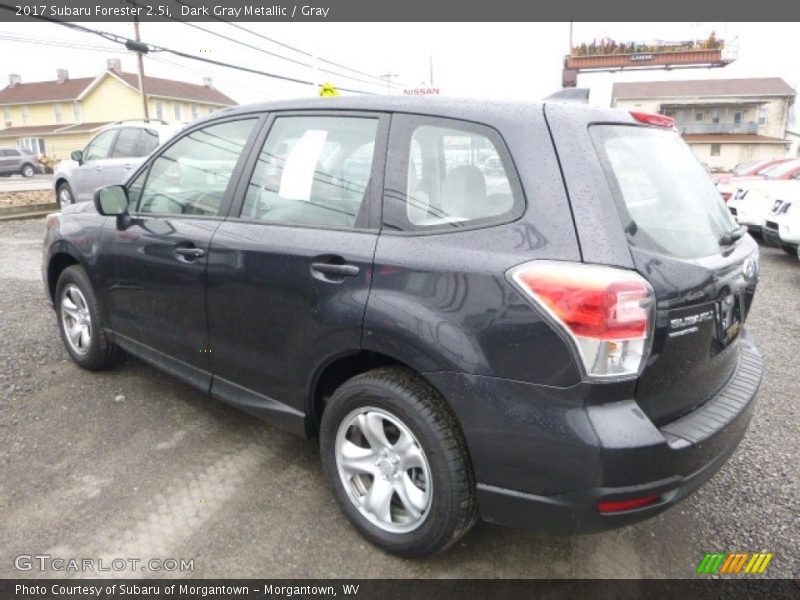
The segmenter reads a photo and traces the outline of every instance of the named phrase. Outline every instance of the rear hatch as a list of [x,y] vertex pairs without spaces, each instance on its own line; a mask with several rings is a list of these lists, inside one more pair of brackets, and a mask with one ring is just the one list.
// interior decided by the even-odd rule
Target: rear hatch
[[753,240],[739,230],[702,165],[676,132],[670,128],[627,124],[596,124],[589,127],[589,133],[628,243],[635,268],[653,287],[657,301],[656,320],[651,354],[637,383],[636,398],[645,413],[657,424],[668,422],[696,408],[716,394],[733,373],[738,361],[740,334],[752,301],[757,275],[757,248]]

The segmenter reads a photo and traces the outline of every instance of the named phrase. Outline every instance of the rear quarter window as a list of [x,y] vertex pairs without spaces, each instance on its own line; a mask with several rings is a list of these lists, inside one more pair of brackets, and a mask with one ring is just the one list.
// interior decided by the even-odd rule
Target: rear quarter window
[[458,120],[406,115],[393,117],[388,170],[390,175],[384,200],[383,224],[386,231],[419,232],[454,231],[509,222],[518,218],[524,211],[524,199],[511,158],[499,133],[488,126]]
[[630,245],[663,254],[681,258],[697,258],[720,252],[720,238],[737,228],[712,181],[700,162],[676,132],[648,127],[620,125],[595,125],[590,128],[590,135],[615,201],[616,206]]

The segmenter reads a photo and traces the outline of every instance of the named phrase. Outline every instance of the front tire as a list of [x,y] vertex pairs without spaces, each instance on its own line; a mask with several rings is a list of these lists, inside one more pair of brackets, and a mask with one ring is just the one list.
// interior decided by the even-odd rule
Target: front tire
[[22,176],[28,178],[32,177],[35,173],[35,170],[32,164],[26,164],[22,166],[21,172]]
[[59,185],[57,189],[57,198],[59,206],[62,210],[68,206],[74,204],[75,200],[70,185],[65,182]]
[[405,368],[385,367],[352,378],[336,390],[323,411],[320,436],[322,462],[340,508],[358,531],[372,543],[391,553],[409,557],[423,556],[445,550],[467,533],[477,520],[477,505],[473,470],[462,432],[453,414],[438,392],[417,374]]
[[112,366],[118,362],[121,352],[107,336],[104,327],[102,312],[88,276],[81,266],[74,265],[67,268],[61,273],[56,286],[55,305],[62,340],[72,359],[81,367],[88,370],[102,370]]

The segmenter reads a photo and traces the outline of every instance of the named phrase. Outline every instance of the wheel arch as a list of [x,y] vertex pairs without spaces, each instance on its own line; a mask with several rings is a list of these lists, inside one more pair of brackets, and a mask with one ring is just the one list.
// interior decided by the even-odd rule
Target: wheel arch
[[54,193],[57,203],[58,201],[59,187],[63,184],[67,184],[72,189],[70,181],[63,174],[59,174],[56,178],[54,182]]
[[55,303],[55,293],[58,280],[62,272],[67,268],[74,265],[78,265],[86,269],[81,258],[79,253],[67,245],[62,243],[53,249],[48,261],[47,272],[47,285],[50,298]]
[[310,436],[314,437],[318,435],[320,423],[326,400],[339,387],[348,380],[358,375],[380,367],[391,366],[403,367],[410,370],[423,379],[437,391],[444,399],[458,422],[458,417],[452,409],[452,405],[437,386],[419,369],[388,353],[362,349],[353,350],[332,356],[322,363],[311,378],[307,395],[306,413],[308,417],[308,431]]

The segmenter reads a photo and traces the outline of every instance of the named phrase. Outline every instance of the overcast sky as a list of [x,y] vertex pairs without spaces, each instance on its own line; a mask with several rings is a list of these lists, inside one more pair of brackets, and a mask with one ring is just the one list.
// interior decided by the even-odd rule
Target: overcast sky
[[[569,23],[489,23],[485,24],[371,23],[244,23],[240,25],[300,50],[372,75],[397,74],[396,81],[415,86],[430,81],[429,57],[433,59],[435,85],[445,95],[536,100],[560,88],[562,59],[569,46]],[[738,48],[738,60],[724,68],[579,75],[579,86],[592,88],[591,103],[608,105],[613,81],[754,77],[779,76],[796,88],[800,85],[800,64],[795,47],[800,35],[800,23],[574,23],[572,38],[576,44],[606,37],[622,41],[685,40],[706,38],[712,31]],[[9,73],[19,73],[24,81],[54,79],[56,68],[68,68],[71,77],[94,76],[104,68],[106,57],[121,57],[124,71],[136,71],[135,56],[96,36],[73,31],[54,24],[22,24],[0,23],[0,82],[7,83]],[[303,79],[313,79],[312,69],[210,35],[180,23],[142,23],[142,41],[223,61]],[[147,74],[201,83],[203,75],[213,77],[216,87],[241,103],[310,95],[312,88],[203,64],[159,52],[144,59]],[[259,38],[225,23],[211,22],[199,26],[301,62],[308,62],[310,57]],[[340,86],[385,93],[386,86],[371,78],[375,85],[322,73],[319,77]],[[132,23],[86,23],[90,27],[133,37]],[[324,63],[317,64],[362,79],[368,78]],[[81,44],[82,48],[68,48],[68,44]]]

